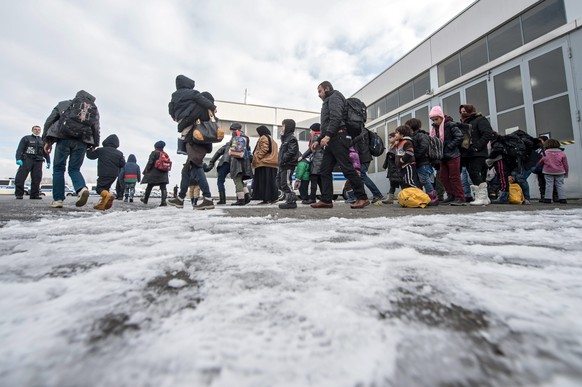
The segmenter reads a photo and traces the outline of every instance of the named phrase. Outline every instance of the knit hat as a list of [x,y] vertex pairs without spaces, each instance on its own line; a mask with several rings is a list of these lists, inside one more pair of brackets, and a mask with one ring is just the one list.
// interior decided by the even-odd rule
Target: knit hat
[[311,125],[309,129],[314,131],[319,132],[321,131],[321,125],[319,123],[315,123]]
[[[444,114],[442,108],[439,106],[434,106],[431,110],[429,114],[429,118],[439,117],[443,118],[442,119],[439,125],[439,136],[440,140],[444,142]],[[431,127],[429,135],[434,138],[436,134],[436,131],[434,125]]]
[[240,130],[242,129],[242,125],[239,123],[237,122],[235,122],[231,124],[230,129],[231,130]]
[[162,149],[163,150],[166,144],[165,142],[160,140],[161,141],[159,141],[154,144],[154,148],[158,149]]

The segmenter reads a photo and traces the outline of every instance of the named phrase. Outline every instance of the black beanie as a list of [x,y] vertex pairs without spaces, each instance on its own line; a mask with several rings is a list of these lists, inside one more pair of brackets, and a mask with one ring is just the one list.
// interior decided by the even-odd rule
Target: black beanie
[[321,130],[321,125],[319,123],[315,123],[310,126],[310,130],[315,130],[313,131],[320,132]]
[[161,141],[156,142],[154,145],[154,147],[158,149],[162,149],[163,150],[166,144],[165,142],[160,140]]
[[240,130],[242,129],[242,125],[239,123],[235,122],[231,124],[230,129],[231,130]]

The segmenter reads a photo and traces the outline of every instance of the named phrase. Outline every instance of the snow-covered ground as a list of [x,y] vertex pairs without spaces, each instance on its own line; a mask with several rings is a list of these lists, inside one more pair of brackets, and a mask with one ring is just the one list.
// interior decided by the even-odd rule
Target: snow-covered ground
[[76,214],[30,223],[11,221],[0,230],[0,386],[464,386],[475,385],[580,386],[582,382],[582,209],[531,212],[483,213],[464,215],[415,215],[393,218],[309,220],[229,217],[222,210],[198,211],[157,208],[149,211]]

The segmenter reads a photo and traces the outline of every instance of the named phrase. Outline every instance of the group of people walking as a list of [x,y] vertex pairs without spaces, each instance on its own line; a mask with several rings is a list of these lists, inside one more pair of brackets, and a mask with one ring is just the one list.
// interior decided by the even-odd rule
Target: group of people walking
[[[231,205],[242,206],[255,199],[260,204],[277,203],[280,190],[284,196],[279,209],[296,209],[298,198],[294,188],[299,189],[301,203],[316,209],[333,207],[333,172],[337,165],[347,180],[348,201],[352,209],[361,209],[372,203],[393,203],[397,189],[415,188],[424,190],[430,199],[430,204],[473,205],[488,205],[494,196],[494,203],[508,203],[510,182],[516,182],[522,189],[525,204],[529,203],[530,197],[527,179],[531,173],[538,173],[543,202],[557,200],[565,203],[564,179],[568,174],[567,158],[556,140],[541,137],[533,138],[521,130],[505,136],[495,133],[487,119],[470,103],[459,106],[460,122],[456,122],[437,105],[428,113],[432,124],[429,132],[423,131],[421,119],[412,118],[390,133],[384,163],[390,185],[388,195],[384,196],[366,173],[373,158],[369,149],[370,133],[366,128],[355,133],[346,123],[346,98],[326,80],[318,85],[317,92],[322,101],[321,122],[311,125],[308,149],[301,154],[295,134],[296,122],[289,118],[281,122],[281,144],[275,141],[269,128],[263,125],[256,129],[259,137],[252,152],[249,139],[239,122],[230,125],[231,138],[215,152],[208,164],[203,163],[206,155],[212,152],[212,143],[222,140],[222,133],[211,142],[200,141],[198,127],[201,122],[215,121],[216,107],[213,96],[208,92],[198,92],[192,79],[179,74],[169,105],[169,114],[176,123],[188,156],[182,168],[179,190],[173,199],[167,199],[168,172],[173,167],[162,140],[156,142],[143,171],[143,179],[135,155],[130,154],[126,163],[117,134],[110,135],[100,144],[99,113],[92,95],[81,89],[72,100],[59,102],[45,122],[42,138],[39,125],[32,128],[33,134],[22,138],[17,150],[16,199],[22,199],[26,177],[31,174],[30,199],[38,199],[43,161],[50,167],[50,155],[54,145],[53,176],[53,208],[63,208],[65,180],[63,175],[67,169],[77,195],[76,206],[84,206],[90,194],[80,170],[85,157],[97,160],[97,192],[101,198],[95,209],[105,210],[111,207],[115,198],[110,189],[116,180],[122,184],[124,201],[133,202],[136,183],[148,184],[141,202],[147,203],[154,187],[158,185],[161,193],[161,206],[170,205],[181,208],[188,195],[196,210],[212,209],[215,205],[206,176],[213,168],[217,167],[218,205],[226,204],[225,180],[229,174],[236,188],[236,199]],[[495,171],[496,180],[488,185],[487,178],[489,168]],[[443,149],[438,157],[434,157],[435,142]],[[244,182],[250,179],[252,183],[250,189]],[[294,173],[297,178],[295,188],[292,180]],[[373,194],[368,198],[365,187]]]

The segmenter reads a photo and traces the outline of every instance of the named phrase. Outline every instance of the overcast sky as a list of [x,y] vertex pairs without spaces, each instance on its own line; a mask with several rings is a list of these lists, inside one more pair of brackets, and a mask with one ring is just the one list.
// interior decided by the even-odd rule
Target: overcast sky
[[[319,111],[321,104],[316,92],[317,83],[328,79],[347,96],[355,92],[472,3],[474,0],[402,0],[316,1],[297,0],[292,2],[219,0],[215,1],[141,1],[109,0],[79,2],[59,0],[45,1],[2,1],[0,8],[4,20],[0,24],[0,178],[16,175],[15,150],[22,136],[28,135],[33,124],[42,125],[58,101],[72,98],[78,90],[84,89],[94,95],[101,114],[102,139],[113,133],[118,134],[124,155],[135,154],[142,165],[156,141],[161,139],[167,142],[170,153],[175,151],[176,128],[167,111],[167,104],[175,87],[175,75],[184,74],[196,80],[196,89],[210,91],[217,100],[244,102],[245,89],[248,89],[247,103]],[[86,161],[82,170],[90,182],[95,180],[96,161]],[[170,183],[177,181],[177,172]]]

